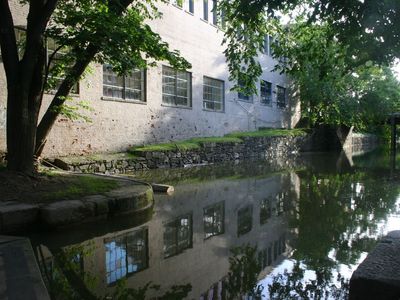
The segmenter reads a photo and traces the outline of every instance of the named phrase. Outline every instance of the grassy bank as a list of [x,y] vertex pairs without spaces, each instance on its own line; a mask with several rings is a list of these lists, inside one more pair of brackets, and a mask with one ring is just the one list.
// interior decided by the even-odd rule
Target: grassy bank
[[256,131],[248,132],[234,132],[226,135],[222,137],[206,137],[194,138],[182,141],[172,142],[168,143],[152,144],[144,146],[138,146],[132,147],[127,151],[131,153],[145,152],[164,151],[179,150],[183,151],[188,150],[199,149],[202,144],[209,143],[242,143],[244,138],[249,137],[263,137],[286,136],[299,136],[307,134],[304,130],[300,129],[264,129]]

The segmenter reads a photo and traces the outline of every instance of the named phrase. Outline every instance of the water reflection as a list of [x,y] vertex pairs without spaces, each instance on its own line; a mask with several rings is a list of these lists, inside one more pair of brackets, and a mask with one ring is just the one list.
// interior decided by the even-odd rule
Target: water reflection
[[[400,217],[398,198],[399,192],[397,177],[382,175],[381,169],[367,169],[359,157],[351,169],[333,163],[320,169],[313,162],[306,168],[294,171],[274,172],[247,167],[248,175],[223,177],[221,172],[217,179],[198,182],[194,179],[178,185],[173,196],[157,196],[154,217],[138,226],[104,234],[94,233],[83,242],[81,233],[77,242],[65,241],[57,234],[37,237],[35,246],[42,271],[58,293],[61,286],[71,286],[65,293],[75,295],[80,299],[102,299],[106,297],[133,299],[246,299],[345,299],[351,271],[374,245],[378,237],[384,234],[388,216]],[[72,297],[55,297],[59,299],[72,299]],[[258,170],[255,177],[251,170]]]
[[104,239],[105,252],[106,278],[107,284],[111,284],[124,277],[142,270],[148,268],[148,251],[147,228],[141,228],[143,229],[133,231],[116,236]]

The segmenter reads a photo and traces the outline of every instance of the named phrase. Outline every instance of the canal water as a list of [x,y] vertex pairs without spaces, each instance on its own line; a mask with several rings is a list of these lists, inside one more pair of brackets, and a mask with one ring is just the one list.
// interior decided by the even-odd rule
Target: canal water
[[134,175],[139,179],[175,185],[175,192],[171,195],[156,194],[154,208],[135,216],[130,215],[85,225],[66,231],[35,234],[30,237],[43,275],[53,299],[346,299],[351,273],[374,246],[381,236],[392,230],[400,229],[400,172],[393,168],[385,151],[376,151],[360,156],[347,156],[343,153],[308,154],[295,161],[251,162],[179,169],[150,171]]

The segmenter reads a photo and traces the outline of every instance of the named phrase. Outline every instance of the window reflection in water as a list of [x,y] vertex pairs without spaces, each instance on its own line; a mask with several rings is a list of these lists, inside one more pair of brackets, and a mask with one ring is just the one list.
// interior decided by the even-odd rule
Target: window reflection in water
[[268,266],[272,265],[272,264],[278,257],[280,255],[286,251],[286,239],[285,235],[281,235],[280,238],[270,243],[267,247],[263,249],[258,252],[258,260],[261,268],[263,269]]
[[187,214],[169,222],[164,226],[164,257],[167,258],[171,256],[176,255],[184,251],[184,250],[192,247],[192,214]]
[[134,231],[113,237],[104,239],[106,262],[106,276],[107,284],[111,284],[124,277],[142,270],[148,268],[148,232],[147,227],[139,230]]
[[260,207],[260,223],[261,225],[266,224],[269,218],[271,218],[272,212],[272,200],[269,198],[261,200]]
[[252,205],[248,205],[238,211],[238,228],[237,232],[238,236],[248,233],[252,228],[252,217],[253,207]]
[[224,233],[224,202],[221,202],[205,208],[204,209],[204,213],[203,217],[204,225],[205,239]]

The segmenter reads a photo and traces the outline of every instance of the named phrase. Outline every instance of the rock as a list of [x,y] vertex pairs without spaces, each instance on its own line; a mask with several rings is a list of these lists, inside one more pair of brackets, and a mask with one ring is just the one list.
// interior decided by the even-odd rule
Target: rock
[[23,229],[29,227],[37,221],[39,211],[39,207],[36,205],[12,202],[5,202],[0,205],[1,225],[0,229],[2,233],[7,233]]
[[400,230],[391,232],[379,242],[375,248],[359,266],[353,274],[350,281],[350,287],[349,300],[366,300],[379,299],[396,300],[400,299]]
[[47,225],[54,226],[58,226],[65,225],[73,223],[81,222],[86,219],[95,216],[94,206],[90,205],[85,205],[85,203],[81,201],[77,200],[70,200],[66,201],[63,201],[52,203],[40,208],[40,217],[41,221]]
[[139,211],[152,205],[154,200],[153,199],[153,192],[151,187],[146,185],[142,185],[132,184],[132,186],[125,187],[106,193],[106,196],[112,200],[109,203],[109,208],[111,213],[126,213],[130,212]]

